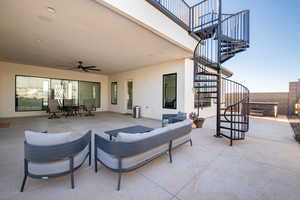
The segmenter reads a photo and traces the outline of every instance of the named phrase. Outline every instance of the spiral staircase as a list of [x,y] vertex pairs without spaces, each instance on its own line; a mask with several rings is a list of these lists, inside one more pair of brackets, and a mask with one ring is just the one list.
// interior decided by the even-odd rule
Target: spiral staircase
[[198,99],[198,103],[197,107],[199,116],[202,101],[214,101],[217,105],[217,110],[216,137],[224,137],[229,139],[231,147],[234,140],[245,140],[245,135],[249,129],[249,90],[241,84],[231,80],[224,76],[222,64],[231,59],[237,54],[245,51],[249,46],[249,10],[242,11],[234,14],[222,14],[222,0],[204,0],[193,6],[189,6],[184,0],[147,0],[153,5],[159,9],[188,31],[193,36],[199,40],[194,52],[194,89]]

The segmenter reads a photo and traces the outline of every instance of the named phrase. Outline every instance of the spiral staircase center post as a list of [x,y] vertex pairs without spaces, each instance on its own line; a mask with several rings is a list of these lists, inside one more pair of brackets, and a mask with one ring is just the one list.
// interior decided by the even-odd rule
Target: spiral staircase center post
[[217,33],[218,35],[217,37],[218,41],[217,56],[218,54],[217,65],[218,69],[217,71],[218,75],[217,80],[217,105],[216,128],[216,137],[221,137],[221,79],[222,81],[221,72],[221,43],[222,25],[222,0],[218,0],[218,29]]

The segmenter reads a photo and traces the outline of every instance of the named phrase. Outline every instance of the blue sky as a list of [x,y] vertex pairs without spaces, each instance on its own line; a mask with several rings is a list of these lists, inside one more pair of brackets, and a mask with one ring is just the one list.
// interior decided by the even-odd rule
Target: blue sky
[[[223,11],[226,13],[234,13],[246,9],[251,10],[251,22],[250,29],[251,47],[245,52],[239,54],[231,60],[224,63],[224,66],[234,72],[233,80],[237,80],[245,85],[253,92],[275,92],[288,91],[288,82],[300,79],[300,0],[223,0]],[[190,3],[201,1],[199,0],[185,0]]]

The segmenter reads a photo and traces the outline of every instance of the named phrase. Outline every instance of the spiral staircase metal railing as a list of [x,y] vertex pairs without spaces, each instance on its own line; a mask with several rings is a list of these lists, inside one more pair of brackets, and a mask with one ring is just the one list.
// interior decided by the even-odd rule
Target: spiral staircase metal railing
[[204,0],[193,6],[189,6],[184,0],[147,0],[184,28],[199,39],[199,41],[194,51],[194,86],[198,100],[197,110],[199,115],[201,104],[201,100],[209,100],[213,99],[217,105],[217,113],[216,136],[230,139],[230,145],[232,145],[234,140],[241,140],[245,139],[245,134],[249,129],[249,90],[241,84],[224,77],[222,71],[223,69],[222,64],[235,56],[235,55],[244,51],[249,47],[250,40],[249,35],[249,24],[250,14],[249,10],[242,11],[234,14],[222,14],[222,0]]

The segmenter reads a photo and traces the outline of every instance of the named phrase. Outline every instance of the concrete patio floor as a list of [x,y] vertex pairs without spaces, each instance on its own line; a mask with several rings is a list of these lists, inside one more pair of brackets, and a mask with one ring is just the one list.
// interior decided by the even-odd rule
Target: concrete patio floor
[[256,200],[300,200],[300,145],[294,141],[292,129],[286,120],[276,120],[256,118],[251,118],[251,128],[245,141],[235,142],[233,147],[229,147],[229,141],[225,139],[220,139],[213,137],[215,124],[215,120],[211,118],[206,121],[204,129],[194,129],[192,135],[194,146],[184,145],[174,151],[173,158],[173,164],[168,163],[168,156],[164,155],[145,166],[133,172],[126,174],[122,180],[121,191],[116,192],[117,175],[100,165],[99,173],[95,174],[93,168],[86,164],[75,173],[75,190],[70,189],[69,176],[46,180],[38,180],[29,178],[23,194],[18,191],[23,177],[23,151],[24,129],[30,129],[39,131],[44,130],[51,132],[73,131],[80,134],[85,130],[90,129],[95,133],[102,133],[106,130],[115,129],[137,124],[156,128],[160,126],[160,121],[145,119],[133,119],[129,116],[110,113],[99,113],[94,117],[89,117],[49,120],[44,117],[11,119],[11,127],[6,129],[0,129],[0,199],[21,200],[86,199],[137,200],[148,199],[152,200],[167,199],[178,199],[185,200],[192,199],[215,200]]

